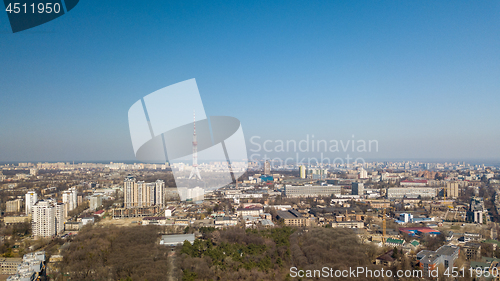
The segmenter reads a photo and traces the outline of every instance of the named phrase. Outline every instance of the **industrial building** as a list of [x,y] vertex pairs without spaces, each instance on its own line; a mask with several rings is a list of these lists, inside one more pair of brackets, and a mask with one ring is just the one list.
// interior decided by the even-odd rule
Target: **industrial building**
[[417,197],[426,198],[432,198],[436,197],[437,193],[437,189],[433,187],[395,187],[393,188],[387,188],[387,192],[386,192],[388,200],[389,199],[401,199],[406,197],[407,198],[419,198]]
[[335,185],[326,185],[314,186],[310,185],[300,186],[296,186],[286,185],[284,191],[284,195],[289,198],[298,197],[311,197],[326,196],[337,195],[335,196],[341,195],[341,186]]

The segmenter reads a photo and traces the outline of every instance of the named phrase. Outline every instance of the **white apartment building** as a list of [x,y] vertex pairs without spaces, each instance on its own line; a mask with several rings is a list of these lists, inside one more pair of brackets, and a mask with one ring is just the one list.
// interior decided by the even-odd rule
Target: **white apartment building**
[[199,187],[192,188],[180,187],[179,186],[178,190],[181,202],[182,201],[200,201],[204,200],[204,189]]
[[25,198],[25,211],[26,215],[30,215],[32,212],[32,206],[38,201],[37,198],[37,193],[33,191],[30,191],[26,193]]
[[32,206],[32,232],[35,238],[46,237],[51,237],[60,233],[64,230],[64,204],[57,204],[54,200],[48,199],[50,200],[39,200],[36,204]]
[[91,196],[89,202],[90,202],[89,206],[90,210],[95,210],[101,206],[102,206],[102,195],[98,194],[99,195],[95,195]]
[[68,212],[74,210],[77,206],[77,191],[76,187],[73,187],[63,192],[62,197],[63,203],[65,203]]

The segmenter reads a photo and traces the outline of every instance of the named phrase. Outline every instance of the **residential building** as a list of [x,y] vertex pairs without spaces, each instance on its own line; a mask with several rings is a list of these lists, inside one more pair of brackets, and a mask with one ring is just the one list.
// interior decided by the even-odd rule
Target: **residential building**
[[263,207],[260,205],[249,205],[247,206],[238,208],[236,211],[238,217],[247,216],[258,216],[262,214],[263,212]]
[[21,211],[22,200],[20,199],[14,199],[16,200],[7,201],[6,204],[6,212],[9,213],[16,213]]
[[66,204],[67,212],[69,212],[73,210],[77,207],[78,203],[77,202],[77,191],[76,187],[71,187],[71,188],[63,192],[62,197],[62,202]]
[[271,165],[269,161],[265,161],[264,166],[264,175],[270,175],[271,173]]
[[446,197],[449,198],[458,198],[460,194],[459,193],[459,183],[457,182],[449,182],[447,183],[446,192]]
[[190,188],[184,187],[180,187],[179,189],[178,187],[179,196],[181,201],[200,201],[204,200],[204,189],[199,187]]
[[306,167],[304,165],[300,165],[302,166],[299,166],[299,176],[301,179],[305,179],[306,177]]
[[5,275],[11,275],[16,274],[18,266],[22,263],[22,258],[0,258],[0,274]]
[[41,200],[36,203],[32,208],[32,231],[33,235],[37,238],[42,237],[51,237],[60,233],[64,230],[64,203],[57,203],[53,200],[49,199],[50,200]]
[[351,194],[354,195],[364,195],[364,184],[362,183],[357,182],[353,182],[351,186],[352,192]]
[[96,195],[91,196],[89,202],[89,206],[90,210],[94,211],[100,207],[102,206],[102,195],[98,194]]
[[143,207],[158,206],[162,207],[164,205],[165,195],[165,184],[163,180],[158,180],[153,183],[147,183],[143,181],[137,181],[135,177],[129,175],[124,181],[124,204],[125,208]]
[[31,215],[32,211],[32,206],[38,201],[37,197],[37,193],[33,191],[30,191],[26,193],[25,198],[25,211],[26,215]]

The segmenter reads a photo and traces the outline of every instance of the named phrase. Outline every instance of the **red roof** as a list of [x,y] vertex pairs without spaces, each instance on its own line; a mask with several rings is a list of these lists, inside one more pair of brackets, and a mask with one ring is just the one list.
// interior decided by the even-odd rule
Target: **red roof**
[[104,210],[100,210],[98,211],[97,211],[93,214],[97,215],[101,214],[105,212]]
[[426,183],[429,181],[427,180],[414,180],[412,181],[408,180],[405,180],[401,182],[408,183]]

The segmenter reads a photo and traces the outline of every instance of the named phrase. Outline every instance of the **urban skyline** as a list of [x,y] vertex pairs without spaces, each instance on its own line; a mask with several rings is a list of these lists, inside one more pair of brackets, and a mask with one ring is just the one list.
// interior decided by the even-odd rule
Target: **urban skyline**
[[[320,139],[376,139],[380,149],[375,158],[392,159],[436,158],[441,159],[480,159],[500,157],[500,132],[495,121],[500,89],[496,79],[500,74],[498,2],[458,3],[450,1],[411,3],[356,3],[326,2],[318,6],[303,2],[246,3],[150,3],[151,10],[134,1],[126,1],[117,6],[110,3],[98,3],[103,9],[95,10],[90,2],[80,3],[77,9],[61,18],[16,35],[0,34],[10,42],[4,46],[0,58],[4,63],[0,68],[3,101],[0,105],[2,161],[102,161],[110,159],[134,160],[126,117],[129,106],[147,93],[190,78],[196,78],[204,98],[207,115],[214,114],[238,117],[245,131],[248,145],[252,136],[260,136],[264,139],[301,139],[308,134]],[[144,12],[155,21],[130,22],[130,18],[140,17]],[[4,12],[0,17],[0,29],[8,30],[8,21]],[[112,20],[103,23],[109,9],[118,9]],[[72,26],[86,26],[75,33]]]

